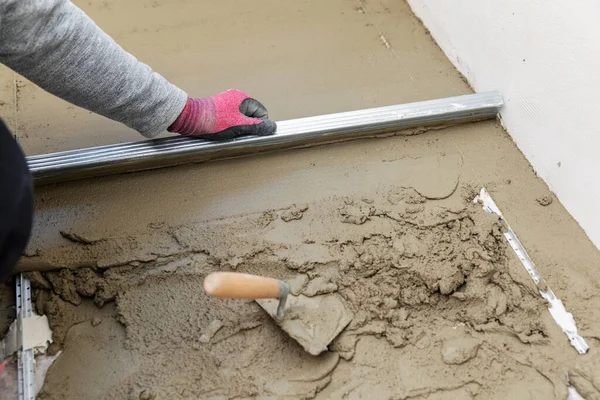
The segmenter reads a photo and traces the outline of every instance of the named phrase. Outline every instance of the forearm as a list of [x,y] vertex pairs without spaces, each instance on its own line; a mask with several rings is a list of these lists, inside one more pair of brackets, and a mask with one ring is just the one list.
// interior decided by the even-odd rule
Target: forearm
[[148,137],[153,137],[164,131],[172,124],[183,109],[188,95],[126,52],[95,24],[83,11],[67,0],[0,0],[0,62],[19,73],[49,92],[71,103],[127,125]]

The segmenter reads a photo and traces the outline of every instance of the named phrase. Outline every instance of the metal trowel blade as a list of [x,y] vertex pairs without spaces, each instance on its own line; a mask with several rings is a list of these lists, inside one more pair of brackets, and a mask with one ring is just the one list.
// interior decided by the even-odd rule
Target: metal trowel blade
[[315,356],[327,350],[328,345],[340,334],[351,321],[354,315],[342,297],[337,292],[310,297],[289,295],[281,318],[277,318],[276,313],[279,300],[273,299],[265,299],[255,300],[275,321],[277,325],[299,343],[306,351]]

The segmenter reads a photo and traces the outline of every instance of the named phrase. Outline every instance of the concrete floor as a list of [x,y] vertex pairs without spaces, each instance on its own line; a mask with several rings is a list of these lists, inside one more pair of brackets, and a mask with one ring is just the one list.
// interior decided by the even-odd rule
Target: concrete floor
[[[164,2],[149,0],[105,1],[74,1],[124,48],[193,96],[207,96],[233,87],[246,91],[267,105],[273,119],[281,120],[468,93],[468,87],[458,79],[448,80],[448,76],[458,76],[452,69],[448,70],[444,55],[439,51],[422,51],[431,44],[417,21],[403,1],[367,2],[336,0],[321,4],[310,1],[287,2],[267,1],[258,6],[252,1],[194,2],[179,0]],[[136,132],[54,98],[21,77],[4,69],[0,75],[3,105],[0,111],[30,155],[142,139]],[[135,13],[135,22],[129,17]],[[387,48],[382,36],[391,47]]]
[[[551,194],[498,123],[492,121],[431,132],[409,138],[399,137],[361,141],[211,163],[42,187],[37,190],[37,218],[30,251],[40,251],[40,261],[58,267],[88,262],[90,255],[82,247],[67,241],[58,231],[69,230],[104,237],[141,237],[151,224],[196,225],[312,200],[355,193],[364,185],[360,182],[337,184],[340,169],[370,171],[381,161],[454,154],[463,158],[462,179],[488,188],[548,282],[575,315],[582,334],[595,346],[600,345],[600,310],[597,306],[599,254],[580,228],[556,199],[549,207],[541,207],[535,199]],[[175,0],[167,2],[139,0],[75,1],[126,49],[196,97],[235,87],[246,91],[268,106],[272,119],[280,120],[471,93],[470,89],[402,0],[367,1],[349,0],[281,2],[274,0],[259,3],[248,1],[194,2]],[[127,128],[56,99],[5,68],[0,72],[1,96],[0,111],[29,155],[143,139]],[[390,166],[387,174],[401,173]]]

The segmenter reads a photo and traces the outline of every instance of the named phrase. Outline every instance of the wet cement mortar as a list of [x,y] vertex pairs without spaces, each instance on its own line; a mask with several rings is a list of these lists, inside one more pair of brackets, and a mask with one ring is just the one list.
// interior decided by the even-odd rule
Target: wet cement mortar
[[[498,123],[491,121],[434,131],[416,129],[413,136],[360,141],[200,165],[179,167],[38,188],[36,192],[36,224],[30,247],[18,270],[32,270],[35,309],[49,316],[55,340],[48,353],[63,352],[49,370],[40,398],[53,399],[308,399],[449,399],[567,398],[567,377],[587,399],[599,399],[600,308],[598,302],[600,256],[583,232],[535,173]],[[90,0],[76,2],[124,47],[193,96],[204,96],[236,86],[260,98],[276,121],[473,93],[404,2],[392,0],[265,2],[222,2]],[[212,271],[238,271],[278,277],[291,283],[295,293],[314,298],[328,294],[339,295],[351,309],[352,321],[320,357],[309,355],[254,302],[210,299],[202,290],[203,278]],[[0,68],[0,111],[29,155],[141,139],[136,132],[60,101],[10,71]],[[552,288],[573,313],[592,350],[585,356],[578,355],[553,321],[526,272],[504,242],[495,219],[470,201],[482,185],[490,191]],[[4,332],[13,314],[10,290],[0,290],[0,331]],[[339,316],[331,309],[331,320],[319,316],[317,323],[329,323]],[[240,59],[252,73],[240,74]],[[189,37],[212,37],[191,44]]]
[[[49,352],[64,351],[49,372],[40,398],[53,399],[87,398],[139,399],[312,398],[466,399],[477,398],[566,398],[566,373],[590,399],[598,395],[598,371],[587,363],[569,369],[562,362],[573,350],[565,346],[533,284],[507,246],[497,219],[472,203],[476,188],[443,177],[444,184],[389,188],[370,197],[338,197],[243,216],[198,227],[151,225],[144,237],[92,238],[71,231],[67,239],[84,248],[87,259],[98,259],[93,267],[28,273],[35,288],[34,297],[36,312],[48,315],[55,341]],[[237,271],[271,276],[289,281],[293,293],[310,297],[339,293],[353,314],[350,323],[322,355],[312,356],[284,333],[254,301],[225,300],[208,297],[202,289],[203,278],[212,271]],[[52,260],[52,253],[38,253],[34,256]],[[560,352],[553,346],[553,340],[563,343]],[[332,322],[337,310],[330,310]],[[329,323],[321,318],[315,323]]]

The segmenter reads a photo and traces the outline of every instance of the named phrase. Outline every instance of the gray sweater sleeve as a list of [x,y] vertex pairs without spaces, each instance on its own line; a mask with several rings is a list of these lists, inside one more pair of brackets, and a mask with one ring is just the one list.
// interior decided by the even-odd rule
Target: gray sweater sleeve
[[122,123],[148,137],[153,137],[166,130],[183,109],[188,95],[124,50],[105,33],[80,9],[68,0],[0,0],[0,62],[27,78],[45,90],[73,104]]

